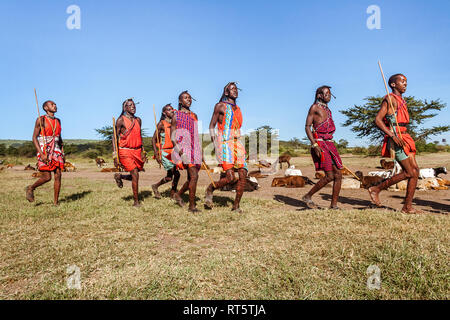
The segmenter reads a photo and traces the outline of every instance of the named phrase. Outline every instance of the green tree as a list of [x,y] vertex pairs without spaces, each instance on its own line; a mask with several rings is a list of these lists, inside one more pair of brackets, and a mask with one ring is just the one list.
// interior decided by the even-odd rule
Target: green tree
[[[356,133],[359,138],[368,138],[371,142],[379,143],[383,139],[384,135],[375,124],[375,119],[384,97],[370,97],[365,98],[366,103],[360,106],[356,105],[346,110],[339,111],[347,117],[347,119],[342,126],[351,127],[352,131]],[[450,126],[436,126],[429,128],[423,128],[423,124],[427,120],[437,116],[437,111],[440,111],[447,106],[439,100],[432,100],[429,102],[426,100],[418,100],[410,96],[404,98],[408,105],[408,109],[410,117],[410,123],[407,127],[409,133],[413,139],[425,141],[431,136],[441,134],[450,131]]]
[[105,126],[99,129],[95,129],[95,130],[99,136],[100,136],[106,141],[112,141],[113,131],[113,127],[111,126]]
[[6,144],[0,144],[0,156],[6,156],[7,150],[6,146],[4,145]]

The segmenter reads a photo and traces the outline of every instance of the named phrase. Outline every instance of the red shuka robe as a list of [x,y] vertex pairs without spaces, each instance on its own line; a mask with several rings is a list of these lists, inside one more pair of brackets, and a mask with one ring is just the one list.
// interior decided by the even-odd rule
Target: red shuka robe
[[47,116],[42,116],[41,119],[44,118],[42,130],[43,129],[38,137],[38,141],[41,148],[47,156],[48,160],[47,164],[41,161],[41,157],[39,153],[37,154],[38,168],[39,171],[53,171],[59,168],[62,170],[64,169],[64,160],[62,151],[60,145],[61,126],[59,120],[56,118],[51,118]]
[[[411,136],[406,132],[407,130],[406,125],[409,124],[410,120],[406,102],[403,98],[391,93],[390,96],[395,98],[397,102],[397,111],[396,113],[397,117],[397,121],[399,125],[403,125],[397,128],[395,125],[395,131],[398,136],[398,128],[399,128],[401,133],[402,139],[406,144],[404,150],[407,156],[411,154],[416,154],[416,148],[415,143]],[[382,157],[391,158],[390,151],[388,145],[389,137],[385,135],[383,144],[382,149]],[[384,121],[387,127],[391,127],[385,117]],[[387,97],[385,95],[385,100]]]
[[143,170],[144,163],[142,160],[142,145],[141,128],[136,118],[132,120],[123,115],[124,124],[126,129],[125,133],[119,135],[119,160],[123,167],[124,167],[125,171],[129,172],[137,168],[140,172]]

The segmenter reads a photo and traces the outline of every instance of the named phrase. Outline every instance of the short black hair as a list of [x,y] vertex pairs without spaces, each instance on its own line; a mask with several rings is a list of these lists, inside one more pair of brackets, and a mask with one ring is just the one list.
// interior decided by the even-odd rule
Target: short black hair
[[162,108],[162,110],[160,120],[161,121],[165,119],[166,119],[166,117],[164,113],[168,107],[172,107],[171,103],[167,104]]
[[43,110],[45,111],[45,107],[47,104],[48,103],[53,102],[50,100],[46,100],[48,101],[45,101],[42,105]]
[[396,83],[394,82],[396,81],[398,77],[402,76],[406,78],[403,74],[399,73],[393,75],[389,78],[388,83],[389,86],[392,90],[392,83]]
[[186,91],[181,92],[178,98],[179,101],[178,106],[178,110],[181,110],[182,106],[181,101],[180,103],[181,99],[181,96],[182,98],[183,94],[187,94],[192,97],[188,91],[189,90],[184,90]]
[[322,93],[324,89],[330,89],[333,87],[326,85],[322,86],[318,88],[317,89],[315,95],[315,104],[318,100],[318,96]]

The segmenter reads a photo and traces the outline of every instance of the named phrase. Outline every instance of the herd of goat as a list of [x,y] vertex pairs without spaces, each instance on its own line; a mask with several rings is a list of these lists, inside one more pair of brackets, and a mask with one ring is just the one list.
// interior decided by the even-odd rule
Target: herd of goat
[[[282,164],[286,163],[288,167],[284,172],[282,177],[273,177],[271,187],[302,188],[308,185],[314,185],[314,183],[310,178],[303,176],[302,171],[290,163],[291,157],[286,155],[282,155],[273,163],[262,160],[255,164],[258,169],[249,172],[245,189],[245,191],[250,192],[261,188],[257,179],[267,178],[278,173],[278,165],[282,170]],[[345,168],[341,170],[343,176],[342,189],[357,189],[362,188],[366,189],[377,185],[401,171],[401,166],[393,161],[387,161],[383,158],[380,162],[382,171],[373,171],[365,175],[360,171],[356,171],[354,174]],[[450,185],[450,181],[439,177],[442,174],[447,174],[447,169],[443,167],[431,168],[420,169],[419,180],[417,188],[421,190],[447,190]],[[96,158],[95,162],[102,172],[119,172],[118,168],[102,168],[107,164],[103,158]],[[403,181],[391,187],[390,190],[406,190],[407,181]],[[64,172],[74,172],[77,170],[74,164],[66,161]],[[36,171],[31,175],[34,177],[40,177],[40,172],[30,165],[27,165],[23,170],[30,171]],[[237,180],[236,182],[222,188],[223,191],[231,191],[236,189]],[[6,164],[0,163],[0,171],[14,167],[14,164]],[[222,169],[218,167],[210,170],[213,173],[219,173],[223,176]],[[324,172],[315,172],[315,178],[318,179],[324,177]]]

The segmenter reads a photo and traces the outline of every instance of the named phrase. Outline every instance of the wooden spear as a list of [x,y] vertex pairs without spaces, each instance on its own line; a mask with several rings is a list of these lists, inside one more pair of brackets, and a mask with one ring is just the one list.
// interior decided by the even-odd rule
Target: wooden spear
[[[396,114],[391,100],[390,95],[385,77],[380,61],[378,61],[378,63],[380,70],[384,83],[387,94],[389,104],[392,110],[395,120],[397,128],[398,133],[401,139],[402,139],[402,135],[399,127]],[[395,130],[394,131],[395,133]]]
[[[156,116],[155,105],[153,105],[154,118],[156,131],[155,132],[157,139],[157,143],[159,147],[157,147],[157,156],[159,159],[160,160],[159,164],[159,168],[161,169],[162,155],[161,149],[162,147],[160,142],[160,138],[159,133],[157,120]],[[167,140],[167,137],[166,138]]]
[[34,90],[36,102],[38,115],[39,121],[41,132],[41,137],[43,141],[43,150],[45,156],[46,154],[46,149],[45,136],[44,138],[42,123],[39,108],[38,100],[37,95],[35,87]]
[[121,168],[120,167],[119,163],[118,150],[117,139],[116,128],[116,124],[114,116],[112,119],[113,121],[113,140],[112,138],[113,146],[113,150],[115,154],[115,158],[117,159],[117,169]]

